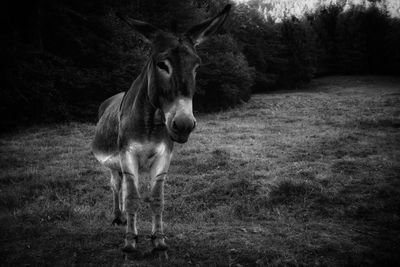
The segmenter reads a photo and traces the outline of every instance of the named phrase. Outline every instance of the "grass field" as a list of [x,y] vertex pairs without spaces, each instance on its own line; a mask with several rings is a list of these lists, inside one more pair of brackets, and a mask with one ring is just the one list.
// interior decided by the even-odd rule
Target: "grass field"
[[[137,259],[122,252],[124,228],[111,226],[112,217],[111,210],[112,203],[108,171],[99,165],[90,152],[89,145],[94,132],[94,124],[74,123],[31,128],[1,137],[0,150],[0,254],[2,266],[149,266],[162,264],[166,266],[284,266],[319,265],[323,266],[364,265],[386,266],[400,264],[400,79],[376,77],[330,77],[315,80],[310,86],[301,90],[253,96],[249,103],[230,111],[207,115],[197,115],[198,128],[186,145],[177,145],[166,188],[165,229],[170,248],[168,261],[153,255]],[[139,214],[140,246],[143,251],[150,249],[150,209],[145,202]],[[144,178],[142,188],[145,193],[147,186]]]

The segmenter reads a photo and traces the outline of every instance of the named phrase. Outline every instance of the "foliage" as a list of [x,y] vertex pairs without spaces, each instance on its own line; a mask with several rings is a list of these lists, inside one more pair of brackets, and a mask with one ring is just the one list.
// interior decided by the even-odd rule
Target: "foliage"
[[322,8],[313,14],[308,16],[308,20],[310,21],[317,34],[319,42],[319,56],[320,60],[316,66],[319,73],[324,74],[399,74],[399,63],[400,44],[399,40],[400,28],[400,23],[399,19],[390,17],[385,9],[380,9],[373,5],[368,8],[361,6],[354,5],[345,11],[342,6],[330,6]]
[[373,73],[380,74],[394,71],[393,66],[390,66],[390,54],[394,52],[393,50],[387,50],[387,40],[390,29],[389,25],[390,21],[387,14],[374,7],[367,9],[355,6],[349,10],[339,15],[338,20],[338,25],[336,34],[337,42],[337,63],[336,67],[338,72],[346,74],[361,73],[359,74]]
[[317,36],[317,41],[315,49],[317,53],[316,66],[318,66],[316,70],[318,75],[326,75],[331,74],[334,70],[335,66],[336,44],[336,30],[338,22],[338,17],[343,11],[343,7],[340,5],[321,6],[316,12],[306,14],[307,21],[311,24],[312,28]]
[[[67,0],[55,1],[46,0],[38,1],[6,1],[2,26],[4,30],[1,50],[2,64],[0,96],[4,103],[0,108],[0,112],[3,118],[1,128],[5,130],[21,124],[66,120],[95,120],[98,103],[117,92],[128,90],[133,80],[140,71],[151,47],[115,16],[115,11],[119,11],[130,17],[148,21],[165,30],[174,29],[181,32],[206,18],[216,14],[229,1],[225,0],[194,0],[190,1],[168,0],[71,1]],[[247,5],[239,4],[234,7],[222,34],[202,44],[199,50],[205,64],[199,71],[196,109],[205,111],[228,108],[248,100],[251,92],[266,92],[282,88],[296,88],[318,75],[344,74],[400,74],[400,20],[389,16],[383,5],[372,2],[369,7],[353,5],[346,9],[342,3],[335,5],[323,5],[299,19],[287,16],[279,22],[264,14],[269,7],[277,11],[279,1],[270,6],[256,0]]]
[[283,87],[294,87],[297,85],[310,81],[315,72],[315,33],[307,21],[300,21],[293,17],[291,20],[285,20],[282,24],[280,29],[282,41],[286,46],[283,55],[286,63],[281,71],[278,83]]
[[229,108],[241,103],[250,99],[252,82],[253,84],[254,69],[248,66],[247,60],[240,50],[234,39],[228,35],[220,35],[210,39],[200,48],[199,53],[203,63],[198,72],[198,79],[197,94],[195,97],[195,108],[201,110],[219,110]]
[[250,65],[255,67],[256,71],[255,83],[252,89],[256,92],[264,92],[279,88],[295,88],[299,85],[307,82],[315,76],[338,74],[399,74],[399,60],[400,48],[399,37],[400,33],[399,19],[390,17],[385,9],[372,4],[368,7],[353,5],[345,10],[342,2],[335,5],[322,5],[313,12],[306,13],[303,18],[287,17],[277,24],[270,17],[264,18],[257,10],[261,7],[266,8],[258,1],[252,1],[250,5],[242,5],[237,8],[233,17],[234,23],[232,33],[240,42]]
[[280,39],[279,31],[279,27],[270,23],[266,23],[264,19],[257,11],[257,10],[247,6],[242,5],[237,7],[234,14],[232,14],[232,33],[239,41],[242,47],[243,52],[248,60],[250,66],[255,67],[255,81],[251,91],[256,92],[260,92],[270,90],[277,87],[277,80],[281,71],[281,70],[286,63],[286,61],[279,56],[284,46]]

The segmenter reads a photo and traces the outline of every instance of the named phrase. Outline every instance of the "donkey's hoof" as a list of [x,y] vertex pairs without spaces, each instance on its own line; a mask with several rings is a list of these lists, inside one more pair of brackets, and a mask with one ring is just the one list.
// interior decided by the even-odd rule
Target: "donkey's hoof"
[[140,252],[137,248],[138,240],[138,235],[128,232],[127,234],[126,232],[125,243],[125,244],[122,250],[127,253],[135,253],[140,254]]
[[154,249],[150,251],[147,255],[148,258],[159,258],[161,260],[168,260],[169,258],[168,254],[168,250],[156,250]]
[[122,249],[123,252],[128,253],[133,253],[140,254],[140,251],[132,244],[125,244],[123,248]]
[[117,226],[126,225],[126,220],[121,220],[121,219],[120,217],[116,217],[112,222],[112,226]]
[[165,242],[164,238],[155,238],[152,240],[153,246],[154,246],[152,251],[155,252],[160,251],[164,251],[168,250],[168,246]]
[[158,252],[168,251],[169,247],[165,244],[163,245],[161,245],[153,248],[152,251],[153,253]]

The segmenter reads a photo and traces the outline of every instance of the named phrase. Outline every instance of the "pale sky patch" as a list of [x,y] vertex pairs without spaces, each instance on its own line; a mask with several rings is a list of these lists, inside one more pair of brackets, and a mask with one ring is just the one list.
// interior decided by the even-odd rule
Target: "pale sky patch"
[[[278,21],[287,16],[293,15],[297,17],[301,17],[305,12],[312,12],[317,8],[321,6],[332,4],[339,2],[343,2],[343,0],[262,0],[258,1],[262,3],[266,7],[260,7],[259,12],[263,14],[265,17],[269,17],[273,19]],[[390,15],[396,17],[400,17],[400,0],[383,0],[377,3],[377,7],[382,7],[385,5]],[[344,0],[346,2],[345,9],[350,7],[352,5],[363,5],[367,6],[372,5],[369,1],[365,0]],[[246,3],[253,0],[234,0],[235,2],[240,3]]]

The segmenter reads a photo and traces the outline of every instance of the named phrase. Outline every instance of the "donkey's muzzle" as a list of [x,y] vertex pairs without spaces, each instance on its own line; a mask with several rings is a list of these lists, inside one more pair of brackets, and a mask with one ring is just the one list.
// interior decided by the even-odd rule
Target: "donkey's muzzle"
[[177,142],[181,143],[185,143],[187,140],[190,134],[194,129],[196,125],[196,121],[194,117],[188,116],[180,116],[173,119],[172,124],[172,130],[173,134],[172,139]]

